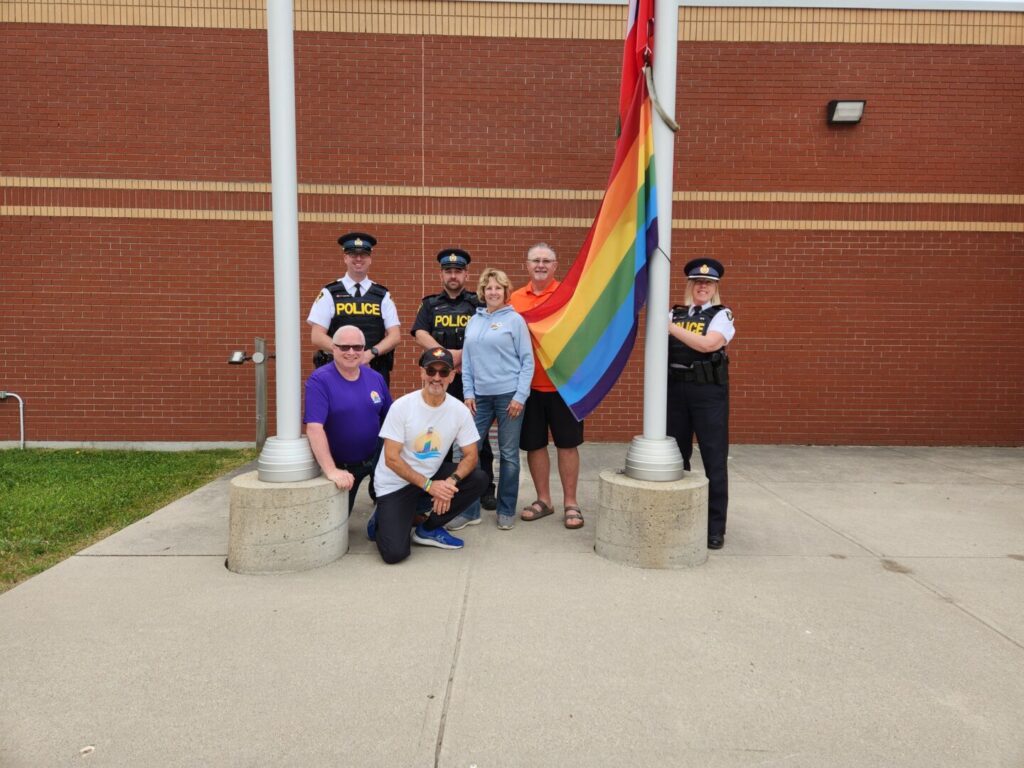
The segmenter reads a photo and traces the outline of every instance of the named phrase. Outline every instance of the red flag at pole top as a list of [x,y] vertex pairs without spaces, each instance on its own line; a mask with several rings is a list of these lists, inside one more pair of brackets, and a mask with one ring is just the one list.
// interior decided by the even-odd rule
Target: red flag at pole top
[[633,98],[638,78],[643,77],[642,71],[645,64],[653,64],[655,0],[630,0],[628,9],[627,26],[623,58],[618,115],[618,121],[620,132]]

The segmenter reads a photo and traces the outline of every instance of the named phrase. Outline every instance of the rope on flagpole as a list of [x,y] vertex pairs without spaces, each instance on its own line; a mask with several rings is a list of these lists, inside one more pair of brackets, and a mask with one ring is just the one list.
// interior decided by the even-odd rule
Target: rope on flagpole
[[657,95],[653,77],[653,71],[651,67],[644,65],[644,72],[649,92],[651,96],[653,106],[660,117],[673,133],[678,131],[680,127],[673,117],[668,114],[661,105]]

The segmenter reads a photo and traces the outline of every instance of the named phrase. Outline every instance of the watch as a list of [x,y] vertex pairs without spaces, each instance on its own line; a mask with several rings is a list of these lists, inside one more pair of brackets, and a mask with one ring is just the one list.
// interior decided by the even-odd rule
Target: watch
[[373,346],[369,350],[373,356],[374,357],[376,357],[380,355],[380,353],[377,347]]
[[450,478],[455,480],[456,484],[457,483],[461,482],[463,478],[458,475],[457,473],[453,473],[450,477]]

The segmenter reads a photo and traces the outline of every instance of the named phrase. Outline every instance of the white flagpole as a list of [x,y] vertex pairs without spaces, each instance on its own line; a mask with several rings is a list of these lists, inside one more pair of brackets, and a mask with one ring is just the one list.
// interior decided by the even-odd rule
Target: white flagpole
[[[643,435],[634,438],[627,452],[625,469],[626,475],[640,480],[671,481],[683,478],[683,461],[675,440],[666,436],[667,398],[669,291],[671,270],[672,202],[673,185],[674,131],[655,113],[653,130],[655,147],[659,247],[648,259],[648,294],[646,316]],[[655,38],[653,76],[657,98],[666,114],[674,116],[675,108],[679,0],[655,0]]]
[[320,471],[306,439],[301,433],[301,389],[297,187],[292,0],[268,0],[268,47],[271,143],[274,269],[277,435],[267,440],[258,460],[258,476],[261,481],[284,482],[306,480],[317,476]]

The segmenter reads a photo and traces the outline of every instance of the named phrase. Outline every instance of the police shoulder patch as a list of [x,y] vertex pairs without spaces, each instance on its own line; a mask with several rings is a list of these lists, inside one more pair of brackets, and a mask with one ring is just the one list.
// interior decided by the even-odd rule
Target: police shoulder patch
[[733,314],[731,310],[727,308],[724,310],[728,320],[732,321],[733,319]]

